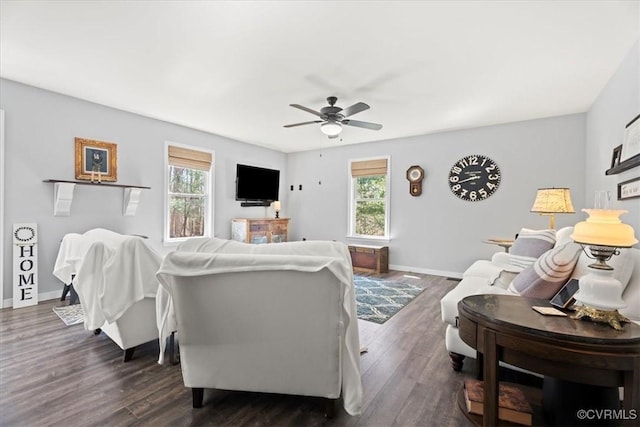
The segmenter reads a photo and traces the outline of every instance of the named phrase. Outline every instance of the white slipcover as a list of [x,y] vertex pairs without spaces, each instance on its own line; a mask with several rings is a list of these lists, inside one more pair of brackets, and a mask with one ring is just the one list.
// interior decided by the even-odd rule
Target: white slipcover
[[63,238],[55,264],[53,274],[66,284],[71,283],[74,273],[73,283],[85,315],[85,329],[90,330],[101,329],[124,350],[157,338],[157,325],[155,319],[155,304],[149,302],[154,300],[159,286],[155,275],[160,265],[161,256],[139,236],[124,235],[103,229],[92,229],[83,234],[69,233]]
[[[161,348],[175,321],[180,339],[181,364],[186,387],[215,388],[283,393],[336,398],[342,393],[345,410],[351,415],[360,414],[363,394],[360,372],[359,337],[350,257],[346,245],[335,242],[296,242],[265,245],[252,245],[219,239],[192,239],[180,246],[177,251],[166,256],[158,273],[161,287],[156,298]],[[269,313],[262,302],[276,294],[287,308]],[[191,322],[200,315],[215,319],[215,329],[204,325],[180,325],[180,321]],[[224,303],[238,298],[242,301],[244,315],[237,318],[234,309]],[[257,324],[248,313],[261,312],[263,324]],[[222,318],[215,317],[226,309],[231,310]],[[335,330],[330,324],[340,324],[342,332]],[[311,319],[326,319],[321,325]],[[316,302],[309,304],[310,294]],[[253,330],[262,332],[254,337]],[[234,318],[233,322],[225,324],[229,318]],[[265,364],[262,369],[255,364]]]

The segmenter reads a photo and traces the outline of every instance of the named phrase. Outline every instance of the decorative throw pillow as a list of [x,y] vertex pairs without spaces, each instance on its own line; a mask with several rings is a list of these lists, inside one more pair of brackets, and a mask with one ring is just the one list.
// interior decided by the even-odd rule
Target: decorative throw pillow
[[527,267],[531,265],[543,254],[554,246],[555,242],[555,230],[550,229],[546,230],[534,230],[523,228],[519,233],[510,251],[510,263],[517,266],[523,267]]
[[556,240],[555,245],[557,247],[573,241],[571,237],[574,227],[572,226],[568,226],[556,231],[555,240]]
[[581,246],[573,242],[569,242],[561,246],[549,250],[537,259],[532,266],[526,268],[517,276],[514,279],[509,286],[509,290],[522,296],[535,298],[548,299],[552,298],[566,282],[570,277],[576,264],[581,251]]

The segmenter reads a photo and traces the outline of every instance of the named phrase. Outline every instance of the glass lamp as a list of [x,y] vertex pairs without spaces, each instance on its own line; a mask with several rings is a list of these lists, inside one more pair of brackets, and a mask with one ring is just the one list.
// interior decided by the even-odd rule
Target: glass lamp
[[613,268],[606,263],[612,256],[620,254],[618,248],[629,248],[638,242],[634,235],[634,231],[632,227],[621,222],[619,218],[627,210],[591,209],[583,209],[589,216],[586,221],[576,223],[571,239],[584,246],[588,246],[591,254],[590,258],[595,259],[594,263],[589,265],[589,273],[580,278],[578,291],[574,296],[577,302],[583,304],[575,306],[577,312],[573,317],[577,319],[587,317],[593,320],[608,323],[616,329],[621,330],[620,322],[630,322],[627,318],[619,314],[617,310],[626,306],[621,297],[623,289],[622,285],[613,275]]
[[325,122],[320,126],[322,132],[326,135],[331,136],[329,137],[334,137],[341,133],[342,129],[342,125],[341,124],[337,122],[332,120],[329,120]]
[[549,215],[550,218],[549,229],[555,229],[555,213],[576,213],[572,205],[569,188],[542,188],[537,190],[536,198],[530,211],[544,215]]

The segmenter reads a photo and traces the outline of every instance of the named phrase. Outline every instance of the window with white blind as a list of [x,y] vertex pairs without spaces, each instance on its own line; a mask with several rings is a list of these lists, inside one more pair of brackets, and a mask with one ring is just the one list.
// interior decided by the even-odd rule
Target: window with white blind
[[388,239],[389,235],[389,158],[378,158],[372,159],[350,161],[351,191],[350,216],[349,220],[350,226],[350,236],[355,237]]
[[166,208],[165,213],[165,241],[169,242],[182,240],[191,237],[210,237],[212,233],[212,213],[213,187],[212,183],[213,167],[213,153],[209,151],[168,143],[167,148]]

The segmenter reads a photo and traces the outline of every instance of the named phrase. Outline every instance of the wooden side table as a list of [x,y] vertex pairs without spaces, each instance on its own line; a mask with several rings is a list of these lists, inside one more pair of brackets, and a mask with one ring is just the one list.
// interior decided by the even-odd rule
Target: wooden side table
[[[623,407],[627,414],[633,409],[636,414],[640,413],[640,326],[633,323],[625,324],[623,331],[617,331],[606,324],[572,319],[568,317],[544,316],[532,310],[532,306],[550,306],[548,301],[505,295],[475,295],[464,298],[458,305],[459,315],[459,333],[462,340],[478,351],[478,361],[483,360],[484,382],[484,416],[481,423],[485,426],[498,425],[498,362],[500,361],[547,376],[579,383],[607,387],[624,387]],[[624,425],[637,425],[638,419],[630,416],[623,420]]]
[[514,240],[510,239],[487,239],[483,241],[483,243],[492,244],[493,244],[504,248],[507,253],[509,252],[510,247],[514,244]]

